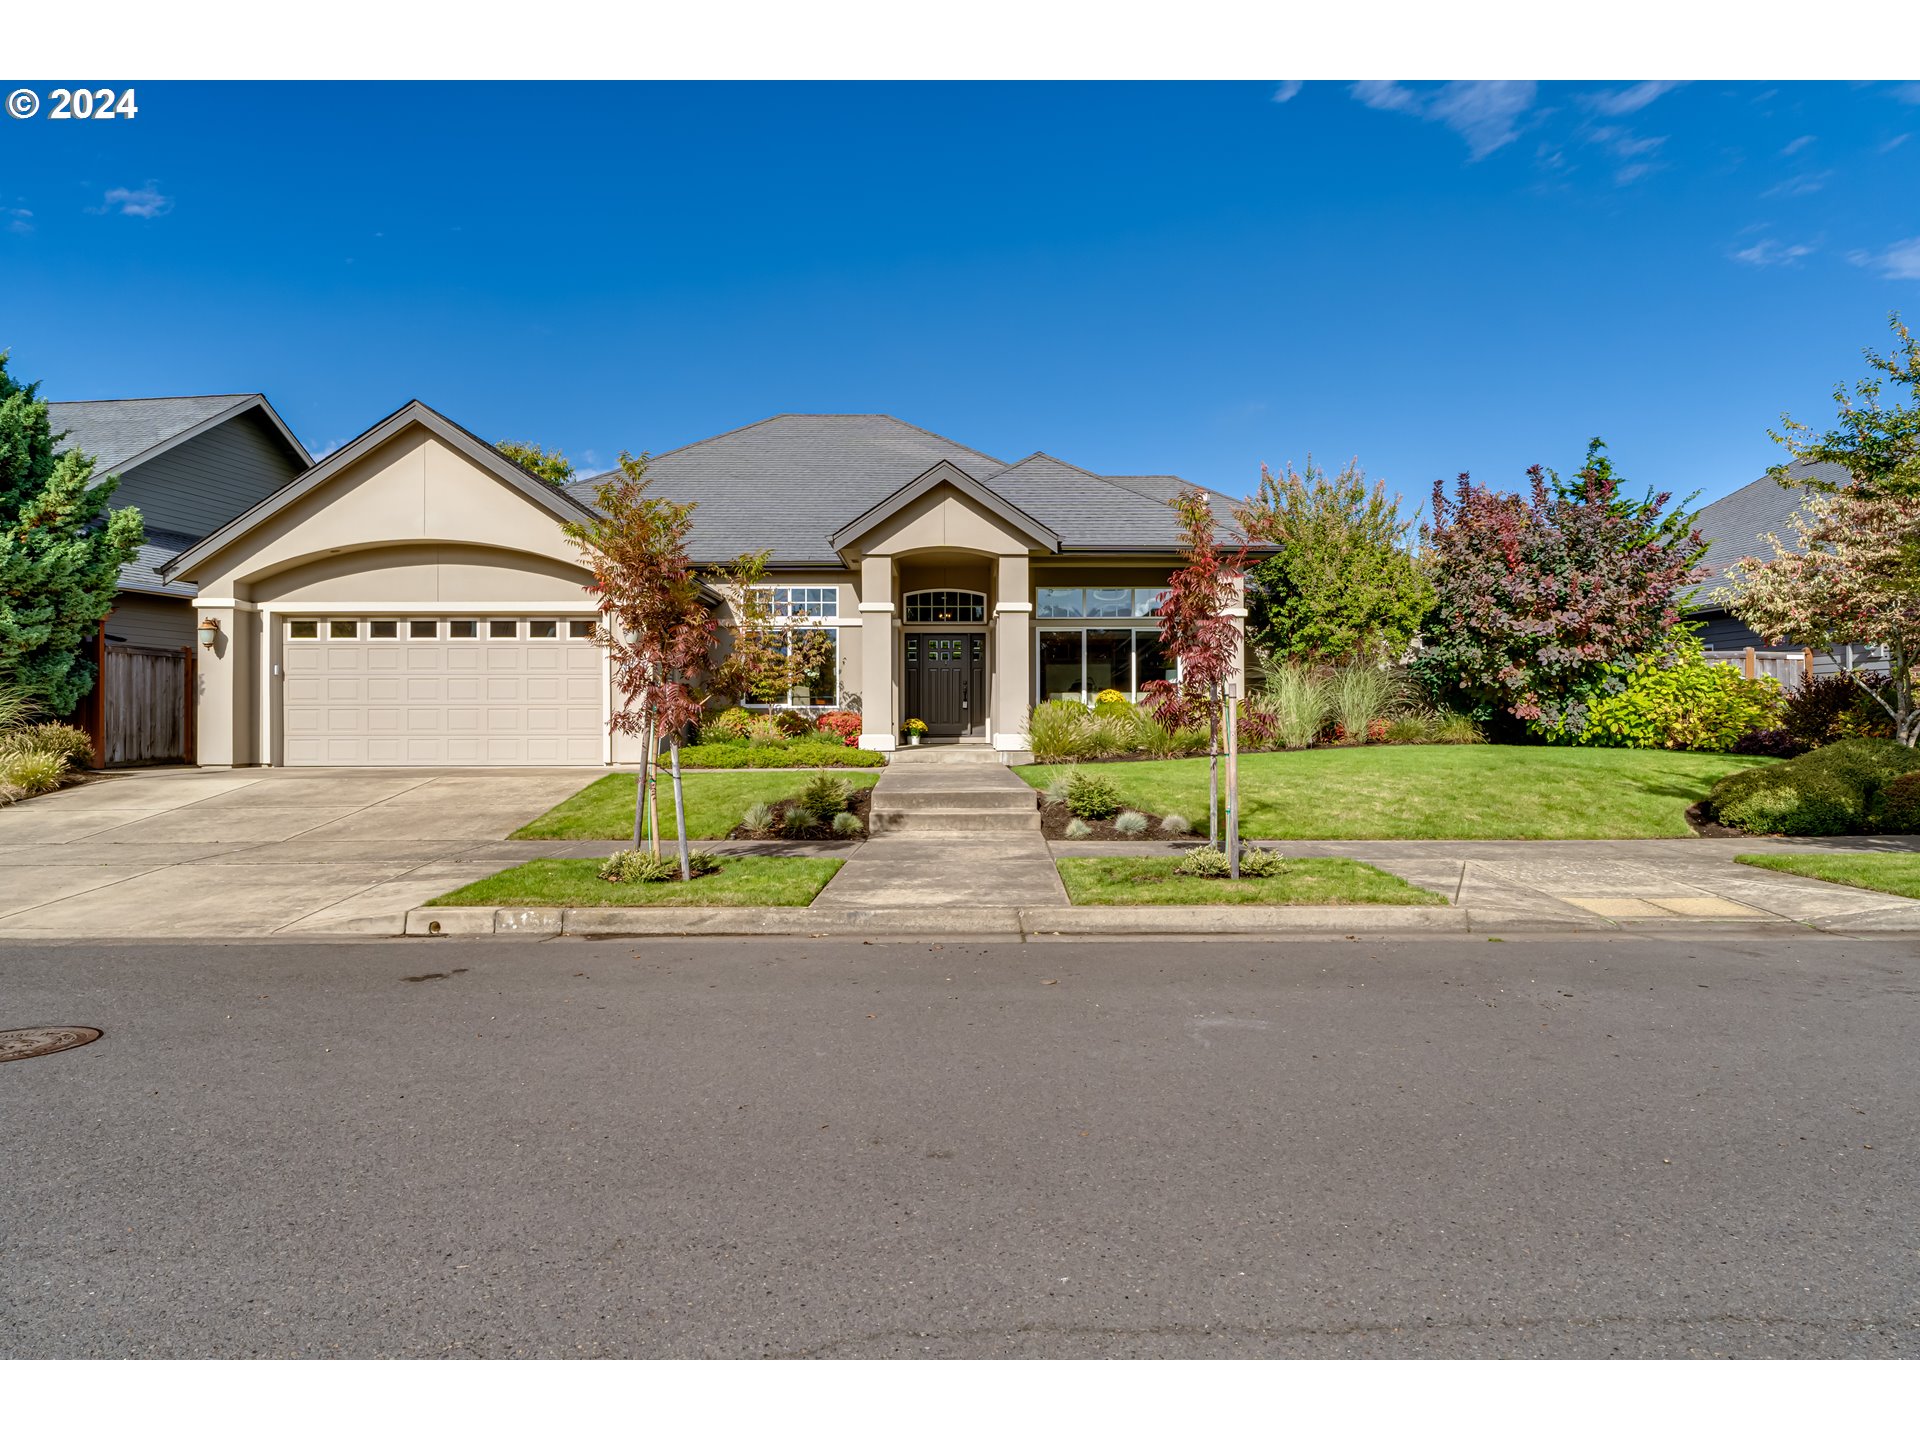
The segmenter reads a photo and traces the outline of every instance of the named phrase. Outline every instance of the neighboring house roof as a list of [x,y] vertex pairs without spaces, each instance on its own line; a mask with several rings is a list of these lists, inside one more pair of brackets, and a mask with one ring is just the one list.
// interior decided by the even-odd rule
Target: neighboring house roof
[[[1060,550],[1170,551],[1180,544],[1172,513],[1165,503],[1183,483],[1171,476],[1104,477],[1040,453],[1013,465],[891,416],[876,414],[783,414],[651,458],[648,470],[662,496],[697,503],[688,551],[698,564],[721,563],[745,552],[771,548],[772,565],[841,567],[836,537],[943,461],[1058,538]],[[567,487],[574,496],[589,504],[601,477],[596,475]],[[1216,495],[1216,508],[1233,502]]]
[[1764,475],[1703,508],[1696,518],[1696,527],[1710,546],[1701,564],[1711,572],[1709,578],[1694,593],[1697,604],[1712,610],[1729,568],[1740,559],[1772,557],[1773,550],[1764,537],[1773,533],[1790,545],[1792,541],[1788,518],[1808,496],[1807,481],[1839,484],[1848,481],[1848,472],[1838,464],[1794,462],[1785,469],[1790,484],[1784,486],[1771,475]]
[[97,475],[113,474],[146,461],[223,422],[256,408],[278,433],[304,469],[313,459],[261,393],[245,394],[49,402],[49,417],[55,433],[67,432],[67,445],[95,458]]
[[329,478],[412,425],[420,425],[449,446],[564,521],[591,519],[597,512],[564,490],[542,481],[471,432],[415,399],[307,469],[297,478],[161,567],[160,576],[168,581],[325,483]]

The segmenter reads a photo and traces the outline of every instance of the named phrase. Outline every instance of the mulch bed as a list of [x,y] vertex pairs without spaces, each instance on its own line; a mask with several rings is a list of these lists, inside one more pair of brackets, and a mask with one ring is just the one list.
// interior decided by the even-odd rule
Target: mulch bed
[[801,830],[787,830],[783,824],[788,810],[797,807],[797,801],[783,800],[772,802],[770,806],[776,818],[775,828],[767,831],[754,831],[737,824],[725,838],[737,840],[761,840],[774,839],[809,840],[864,839],[868,825],[872,787],[862,787],[853,791],[847,810],[862,822],[861,834],[850,837],[836,836],[831,827],[831,818]]
[[[1195,838],[1191,832],[1186,835],[1170,835],[1159,830],[1161,816],[1138,812],[1147,815],[1148,829],[1141,834],[1124,834],[1117,831],[1111,818],[1102,820],[1086,820],[1090,833],[1075,838],[1082,841],[1151,841],[1155,842],[1190,841]],[[1046,803],[1044,797],[1037,794],[1041,814],[1043,835],[1050,841],[1067,840],[1066,829],[1074,818],[1064,803]]]
[[1742,837],[1747,833],[1706,818],[1705,802],[1696,802],[1685,811],[1685,818],[1689,827],[1696,836],[1704,838],[1733,838]]

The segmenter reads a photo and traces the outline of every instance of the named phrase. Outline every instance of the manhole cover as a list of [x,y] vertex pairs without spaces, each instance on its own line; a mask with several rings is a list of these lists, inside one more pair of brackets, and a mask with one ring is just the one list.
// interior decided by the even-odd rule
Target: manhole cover
[[79,1026],[45,1027],[0,1031],[0,1063],[37,1057],[89,1044],[101,1038],[102,1032],[95,1028]]

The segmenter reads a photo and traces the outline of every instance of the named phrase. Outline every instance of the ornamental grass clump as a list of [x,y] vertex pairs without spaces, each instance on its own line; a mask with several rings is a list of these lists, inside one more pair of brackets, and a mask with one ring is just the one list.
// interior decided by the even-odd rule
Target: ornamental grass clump
[[[630,849],[617,852],[608,858],[598,873],[600,879],[609,883],[661,883],[678,880],[680,876],[678,859],[670,855],[654,855],[645,850]],[[720,867],[719,860],[708,852],[690,851],[687,857],[690,878],[696,878],[716,872]]]
[[1149,828],[1149,820],[1146,816],[1136,811],[1126,810],[1114,818],[1113,824],[1116,833],[1130,838],[1144,835]]
[[864,833],[864,825],[858,817],[847,811],[843,811],[834,815],[831,824],[832,831],[836,838],[856,838]]
[[1085,821],[1078,818],[1072,818],[1064,828],[1064,837],[1069,840],[1080,840],[1088,838],[1092,833],[1092,829]]
[[1158,827],[1162,834],[1172,837],[1183,837],[1192,834],[1192,824],[1183,816],[1176,814],[1168,814],[1162,818]]
[[1354,743],[1383,738],[1387,717],[1407,706],[1408,684],[1398,672],[1368,663],[1355,662],[1334,670],[1328,680],[1328,711],[1340,733]]
[[760,835],[770,834],[775,827],[776,821],[772,806],[762,802],[749,806],[741,819],[742,828],[753,834]]
[[[1192,850],[1174,868],[1174,874],[1194,878],[1224,879],[1232,877],[1228,855],[1210,846]],[[1240,878],[1269,878],[1284,872],[1285,862],[1282,857],[1272,852],[1244,846],[1240,853]]]
[[1265,671],[1263,689],[1265,706],[1274,716],[1278,740],[1288,750],[1311,746],[1325,728],[1331,716],[1329,688],[1326,679],[1303,664],[1291,662],[1269,666]]
[[60,756],[44,752],[23,750],[0,754],[0,791],[12,791],[21,796],[39,795],[59,788],[67,774],[68,766]]

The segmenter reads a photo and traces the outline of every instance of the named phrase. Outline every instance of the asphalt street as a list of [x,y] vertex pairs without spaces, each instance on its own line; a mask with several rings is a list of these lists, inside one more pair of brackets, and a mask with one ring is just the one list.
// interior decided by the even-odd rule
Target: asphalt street
[[1920,946],[1910,941],[1696,931],[1682,935],[1032,944],[517,940],[0,945],[0,1029],[71,1023],[106,1032],[89,1047],[0,1065],[0,1356],[1920,1356]]

